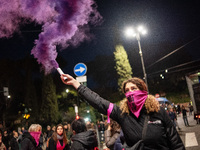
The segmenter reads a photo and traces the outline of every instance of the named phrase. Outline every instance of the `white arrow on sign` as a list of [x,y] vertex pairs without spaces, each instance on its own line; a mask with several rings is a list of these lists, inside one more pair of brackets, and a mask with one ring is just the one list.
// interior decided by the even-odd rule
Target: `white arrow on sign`
[[80,67],[80,68],[75,70],[75,72],[81,72],[81,73],[86,69],[82,67]]

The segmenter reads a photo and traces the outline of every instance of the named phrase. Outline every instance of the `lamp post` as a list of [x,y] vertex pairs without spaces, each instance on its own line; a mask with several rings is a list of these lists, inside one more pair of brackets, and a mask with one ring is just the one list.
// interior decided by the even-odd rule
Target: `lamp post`
[[139,54],[140,54],[142,66],[143,72],[144,77],[147,88],[147,92],[148,90],[148,86],[147,77],[146,73],[145,68],[143,57],[141,46],[140,39],[140,34],[146,34],[146,30],[141,26],[139,26],[136,31],[132,28],[127,28],[126,33],[127,36],[132,37],[136,37],[136,38],[138,42],[139,50]]

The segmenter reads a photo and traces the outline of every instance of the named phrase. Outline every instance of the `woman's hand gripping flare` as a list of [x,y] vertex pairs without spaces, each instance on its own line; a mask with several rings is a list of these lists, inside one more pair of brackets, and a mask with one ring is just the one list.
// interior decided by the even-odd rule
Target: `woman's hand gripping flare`
[[[80,83],[75,79],[71,76],[67,74],[63,74],[60,76],[63,83],[67,85],[72,85],[75,89],[79,89],[78,88],[80,85]],[[66,77],[67,77],[67,80],[63,78]]]

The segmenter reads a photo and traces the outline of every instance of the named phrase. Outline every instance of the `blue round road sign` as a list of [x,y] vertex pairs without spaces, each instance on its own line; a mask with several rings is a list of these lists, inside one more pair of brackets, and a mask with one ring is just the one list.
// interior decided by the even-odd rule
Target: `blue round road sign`
[[75,65],[74,70],[74,74],[77,76],[82,76],[86,74],[87,70],[87,68],[85,64],[83,63],[77,63],[79,64]]

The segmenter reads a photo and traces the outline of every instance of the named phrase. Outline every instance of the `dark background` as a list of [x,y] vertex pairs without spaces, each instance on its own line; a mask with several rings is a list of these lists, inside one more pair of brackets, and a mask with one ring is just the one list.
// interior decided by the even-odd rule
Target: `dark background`
[[[142,78],[143,76],[141,61],[138,48],[138,44],[136,39],[129,39],[125,36],[124,31],[127,26],[137,26],[141,24],[145,26],[147,30],[147,35],[141,36],[141,43],[146,71],[148,77],[149,89],[151,94],[160,93],[181,92],[187,90],[185,79],[185,75],[191,72],[197,72],[200,68],[200,49],[199,51],[200,43],[200,2],[197,0],[164,0],[160,1],[154,0],[96,0],[98,10],[104,19],[100,26],[90,26],[90,32],[94,37],[89,41],[82,42],[76,47],[70,46],[62,51],[57,47],[58,53],[57,61],[64,72],[74,76],[73,69],[76,64],[81,62],[87,64],[87,86],[94,90],[104,97],[112,100],[112,96],[117,90],[117,75],[114,67],[115,65],[113,52],[115,51],[115,45],[119,43],[123,45],[127,53],[133,71],[133,75]],[[43,73],[40,66],[30,53],[34,46],[34,42],[38,37],[41,31],[41,25],[34,23],[28,23],[20,27],[20,32],[14,33],[11,38],[4,38],[0,39],[0,67],[1,71],[0,80],[0,88],[7,86],[11,95],[15,95],[15,104],[18,105],[24,101],[24,89],[29,88],[26,83],[27,73],[30,73],[38,94],[41,90],[41,84]],[[66,87],[61,81],[58,73],[54,70],[52,74],[56,85],[57,93],[62,92]],[[161,73],[165,76],[164,80],[159,77]],[[165,73],[165,69],[168,69],[168,73]],[[171,52],[175,52],[168,56]]]

